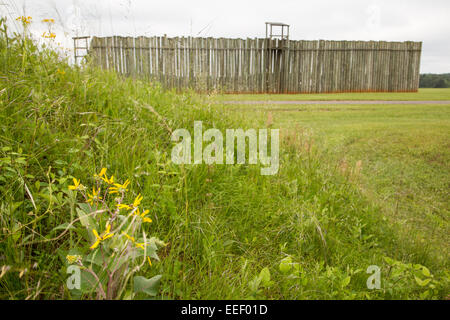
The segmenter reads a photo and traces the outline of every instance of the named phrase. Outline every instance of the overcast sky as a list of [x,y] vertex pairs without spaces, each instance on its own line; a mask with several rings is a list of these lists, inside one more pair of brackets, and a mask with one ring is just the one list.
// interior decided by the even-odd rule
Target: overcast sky
[[57,21],[52,30],[57,34],[57,39],[68,47],[72,46],[71,37],[75,35],[125,35],[129,36],[146,35],[231,37],[232,38],[265,37],[265,21],[284,22],[291,25],[290,38],[294,40],[314,40],[318,39],[337,40],[354,40],[423,41],[423,51],[421,69],[421,73],[450,73],[450,0],[343,0],[339,1],[327,0],[304,1],[294,0],[261,0],[257,1],[229,0],[94,0],[0,0],[3,15],[7,13],[12,18],[25,13],[33,18],[32,31],[38,37],[47,27],[39,21],[45,18],[53,18]]

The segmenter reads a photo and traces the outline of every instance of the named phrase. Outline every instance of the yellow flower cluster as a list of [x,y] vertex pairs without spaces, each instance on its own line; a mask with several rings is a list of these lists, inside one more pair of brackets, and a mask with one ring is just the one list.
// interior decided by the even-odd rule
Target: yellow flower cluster
[[111,228],[111,225],[107,223],[105,232],[100,236],[95,228],[92,231],[96,239],[95,243],[90,247],[90,249],[94,249],[97,248],[100,243],[105,240],[113,236],[115,234],[110,232]]
[[55,21],[56,20],[49,18],[51,19],[43,19],[42,22],[45,23],[54,23]]
[[129,190],[127,188],[130,183],[131,182],[127,179],[123,184],[113,183],[113,186],[108,189],[110,190],[109,193],[112,194],[119,193],[123,193]]
[[68,190],[80,190],[80,191],[85,189],[85,188],[81,183],[80,185],[80,180],[78,180],[74,178],[73,177],[73,181],[74,185],[70,185],[68,188],[70,189]]
[[100,189],[95,190],[94,187],[92,190],[92,194],[88,193],[87,194],[88,198],[87,202],[92,205],[94,205],[94,202],[98,202],[102,200],[102,197],[98,194],[100,193]]
[[149,210],[144,210],[143,213],[140,213],[140,211],[138,207],[143,199],[143,198],[140,193],[135,199],[132,205],[124,204],[117,204],[117,207],[120,209],[131,210],[135,209],[134,214],[134,215],[139,216],[141,217],[143,222],[146,223],[151,223],[152,221],[153,220],[145,216],[149,213]]
[[50,39],[54,39],[56,36],[56,34],[52,32],[44,32],[42,35],[42,37]]
[[101,178],[106,175],[107,168],[102,168],[99,174],[94,174],[94,177],[97,178]]
[[135,199],[133,203],[133,207],[136,208],[138,207],[143,199],[143,198],[140,193]]
[[145,210],[141,215],[138,207],[135,212],[135,215],[137,215],[141,217],[143,222],[146,223],[151,223],[152,221],[152,219],[147,217],[145,217],[149,212],[149,210]]
[[32,18],[31,16],[25,17],[26,16],[21,16],[15,19],[18,21],[20,21],[23,23],[21,24],[27,25],[31,23]]
[[106,168],[101,168],[103,169],[99,173],[94,175],[94,177],[102,180],[108,184],[109,186],[110,184],[109,190],[109,194],[122,193],[128,191],[128,186],[131,182],[127,179],[123,184],[115,183],[114,182],[114,176],[111,176],[109,179],[106,174]]
[[[128,178],[123,184],[115,183],[112,175],[109,179],[106,173],[107,169],[103,167],[98,174],[93,174],[95,179],[106,182],[108,186],[105,194],[120,194],[123,196],[128,189],[130,182]],[[68,186],[69,190],[77,191],[81,191],[86,198],[86,202],[92,205],[105,201],[100,194],[100,188],[92,188],[92,193],[87,192],[85,195],[86,187],[82,185],[80,180],[73,178],[73,185]],[[117,213],[122,209],[131,210],[135,216],[139,216],[144,223],[151,223],[152,219],[146,216],[151,211],[145,210],[141,213],[139,206],[143,199],[143,195],[139,194],[138,195],[131,204],[117,203]],[[111,225],[107,223],[105,232],[100,236],[95,228],[92,231],[96,238],[95,243],[89,248],[93,249],[97,248],[101,242],[113,236],[115,233],[111,233]],[[145,243],[137,243],[134,238],[124,233],[123,234],[139,248],[145,249]],[[150,259],[148,259],[150,264],[151,265]]]
[[67,260],[69,264],[73,264],[79,261],[81,261],[82,257],[79,255],[67,255],[66,257],[66,261]]

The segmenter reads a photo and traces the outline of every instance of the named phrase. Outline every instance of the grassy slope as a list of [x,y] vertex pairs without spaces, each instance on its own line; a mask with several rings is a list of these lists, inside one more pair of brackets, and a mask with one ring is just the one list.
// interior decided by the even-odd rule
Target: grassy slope
[[252,100],[263,101],[284,101],[317,100],[384,100],[424,101],[441,100],[450,100],[450,89],[428,89],[422,88],[416,93],[345,93],[323,94],[263,94],[259,95],[249,94],[230,94],[217,96],[219,101],[248,101]]
[[[400,246],[402,239],[397,236],[396,228],[380,215],[380,209],[362,196],[352,179],[343,177],[323,153],[307,146],[308,136],[300,141],[285,135],[281,149],[281,167],[278,176],[261,177],[258,166],[175,166],[169,162],[171,144],[166,125],[144,106],[150,105],[165,118],[170,127],[192,129],[193,120],[204,120],[204,127],[231,128],[256,126],[256,122],[246,120],[193,94],[177,94],[162,90],[158,85],[122,79],[113,74],[88,67],[83,70],[69,67],[50,52],[39,53],[31,44],[9,41],[8,49],[3,35],[0,44],[0,157],[2,161],[0,169],[0,265],[12,267],[0,278],[0,298],[68,298],[69,294],[65,288],[66,275],[61,257],[73,245],[87,249],[90,245],[68,234],[56,241],[36,242],[60,234],[53,228],[70,220],[71,210],[64,195],[72,175],[86,182],[104,165],[115,177],[130,178],[132,193],[144,195],[143,206],[150,208],[153,222],[148,231],[170,244],[160,253],[161,261],[141,271],[148,277],[159,273],[163,274],[160,298],[305,298],[420,298],[426,288],[420,287],[408,273],[399,281],[385,274],[382,291],[367,291],[365,269],[372,264],[379,265],[385,273],[388,269],[383,257],[388,256],[406,262],[427,264],[431,259],[419,244],[412,246]],[[256,288],[251,282],[264,266],[270,269],[273,283],[267,288]],[[278,268],[280,261],[288,255],[299,264],[299,273],[283,274]],[[446,290],[443,271],[431,264],[432,271],[439,283],[432,297],[444,297]]]

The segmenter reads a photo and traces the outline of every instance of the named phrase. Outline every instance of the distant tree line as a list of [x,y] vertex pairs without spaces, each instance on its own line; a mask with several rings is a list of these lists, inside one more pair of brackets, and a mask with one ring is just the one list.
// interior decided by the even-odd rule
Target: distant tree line
[[420,77],[419,87],[422,88],[450,88],[450,73],[445,73],[447,74],[421,74]]

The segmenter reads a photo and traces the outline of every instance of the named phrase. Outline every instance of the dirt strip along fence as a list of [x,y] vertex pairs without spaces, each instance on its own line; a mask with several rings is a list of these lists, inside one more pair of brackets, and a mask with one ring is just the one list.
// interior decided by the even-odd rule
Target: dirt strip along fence
[[251,93],[318,93],[341,92],[413,92],[418,91],[420,62],[422,42],[350,41],[304,41],[269,39],[249,39],[205,38],[183,37],[170,38],[166,37],[92,37],[89,53],[94,63],[105,69],[111,69],[123,75],[159,81],[164,87],[181,90],[189,88],[202,92]]

